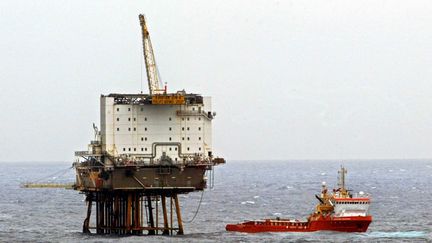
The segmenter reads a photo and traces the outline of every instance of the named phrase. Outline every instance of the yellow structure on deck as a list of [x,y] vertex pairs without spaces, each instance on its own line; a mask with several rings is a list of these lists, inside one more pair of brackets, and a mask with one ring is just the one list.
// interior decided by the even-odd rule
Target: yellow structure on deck
[[185,96],[180,94],[159,94],[157,95],[153,95],[152,98],[152,104],[157,105],[184,105],[185,103]]

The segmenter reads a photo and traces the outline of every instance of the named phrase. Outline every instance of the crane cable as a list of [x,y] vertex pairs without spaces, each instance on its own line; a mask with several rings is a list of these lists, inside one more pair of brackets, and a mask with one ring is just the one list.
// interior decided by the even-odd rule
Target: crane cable
[[32,182],[34,183],[42,181],[42,180],[50,178],[55,176],[57,177],[56,179],[61,176],[62,176],[68,172],[69,170],[73,168],[73,166],[69,167],[65,169],[60,170],[54,173],[47,176],[45,176],[34,181]]

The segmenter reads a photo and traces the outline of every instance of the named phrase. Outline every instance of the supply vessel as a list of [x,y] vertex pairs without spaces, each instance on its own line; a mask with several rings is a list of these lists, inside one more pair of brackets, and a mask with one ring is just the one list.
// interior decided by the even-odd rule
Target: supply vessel
[[324,181],[322,185],[321,195],[315,195],[319,202],[314,213],[311,214],[307,219],[303,221],[291,219],[283,219],[279,218],[248,221],[237,224],[229,224],[225,227],[227,231],[233,231],[249,233],[270,232],[310,232],[324,230],[330,231],[353,232],[365,232],[372,221],[372,216],[367,213],[370,205],[371,199],[369,195],[361,191],[353,195],[350,190],[346,189],[345,184],[345,177],[347,170],[342,166],[339,175],[339,179],[338,188],[329,193]]

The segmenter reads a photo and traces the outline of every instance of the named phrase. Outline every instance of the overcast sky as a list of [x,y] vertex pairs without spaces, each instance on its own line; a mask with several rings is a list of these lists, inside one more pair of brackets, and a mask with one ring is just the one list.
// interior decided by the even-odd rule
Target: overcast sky
[[145,13],[162,79],[172,91],[182,89],[211,96],[217,116],[213,123],[214,153],[229,160],[290,159],[333,159],[432,158],[432,1],[267,1],[86,1],[54,1],[0,1],[0,8],[0,119],[0,161],[72,161],[74,150],[84,150],[93,136],[92,123],[99,123],[99,95],[114,92],[139,92],[141,84],[142,47],[138,14]]

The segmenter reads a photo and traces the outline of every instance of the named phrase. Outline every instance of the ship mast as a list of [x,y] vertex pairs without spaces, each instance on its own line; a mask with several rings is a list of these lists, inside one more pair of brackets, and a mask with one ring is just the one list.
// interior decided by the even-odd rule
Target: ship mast
[[142,33],[143,49],[145,63],[147,76],[149,90],[149,94],[152,95],[160,93],[163,91],[161,88],[162,87],[159,73],[157,68],[154,54],[150,38],[144,15],[140,14],[139,16],[140,24],[142,29]]

